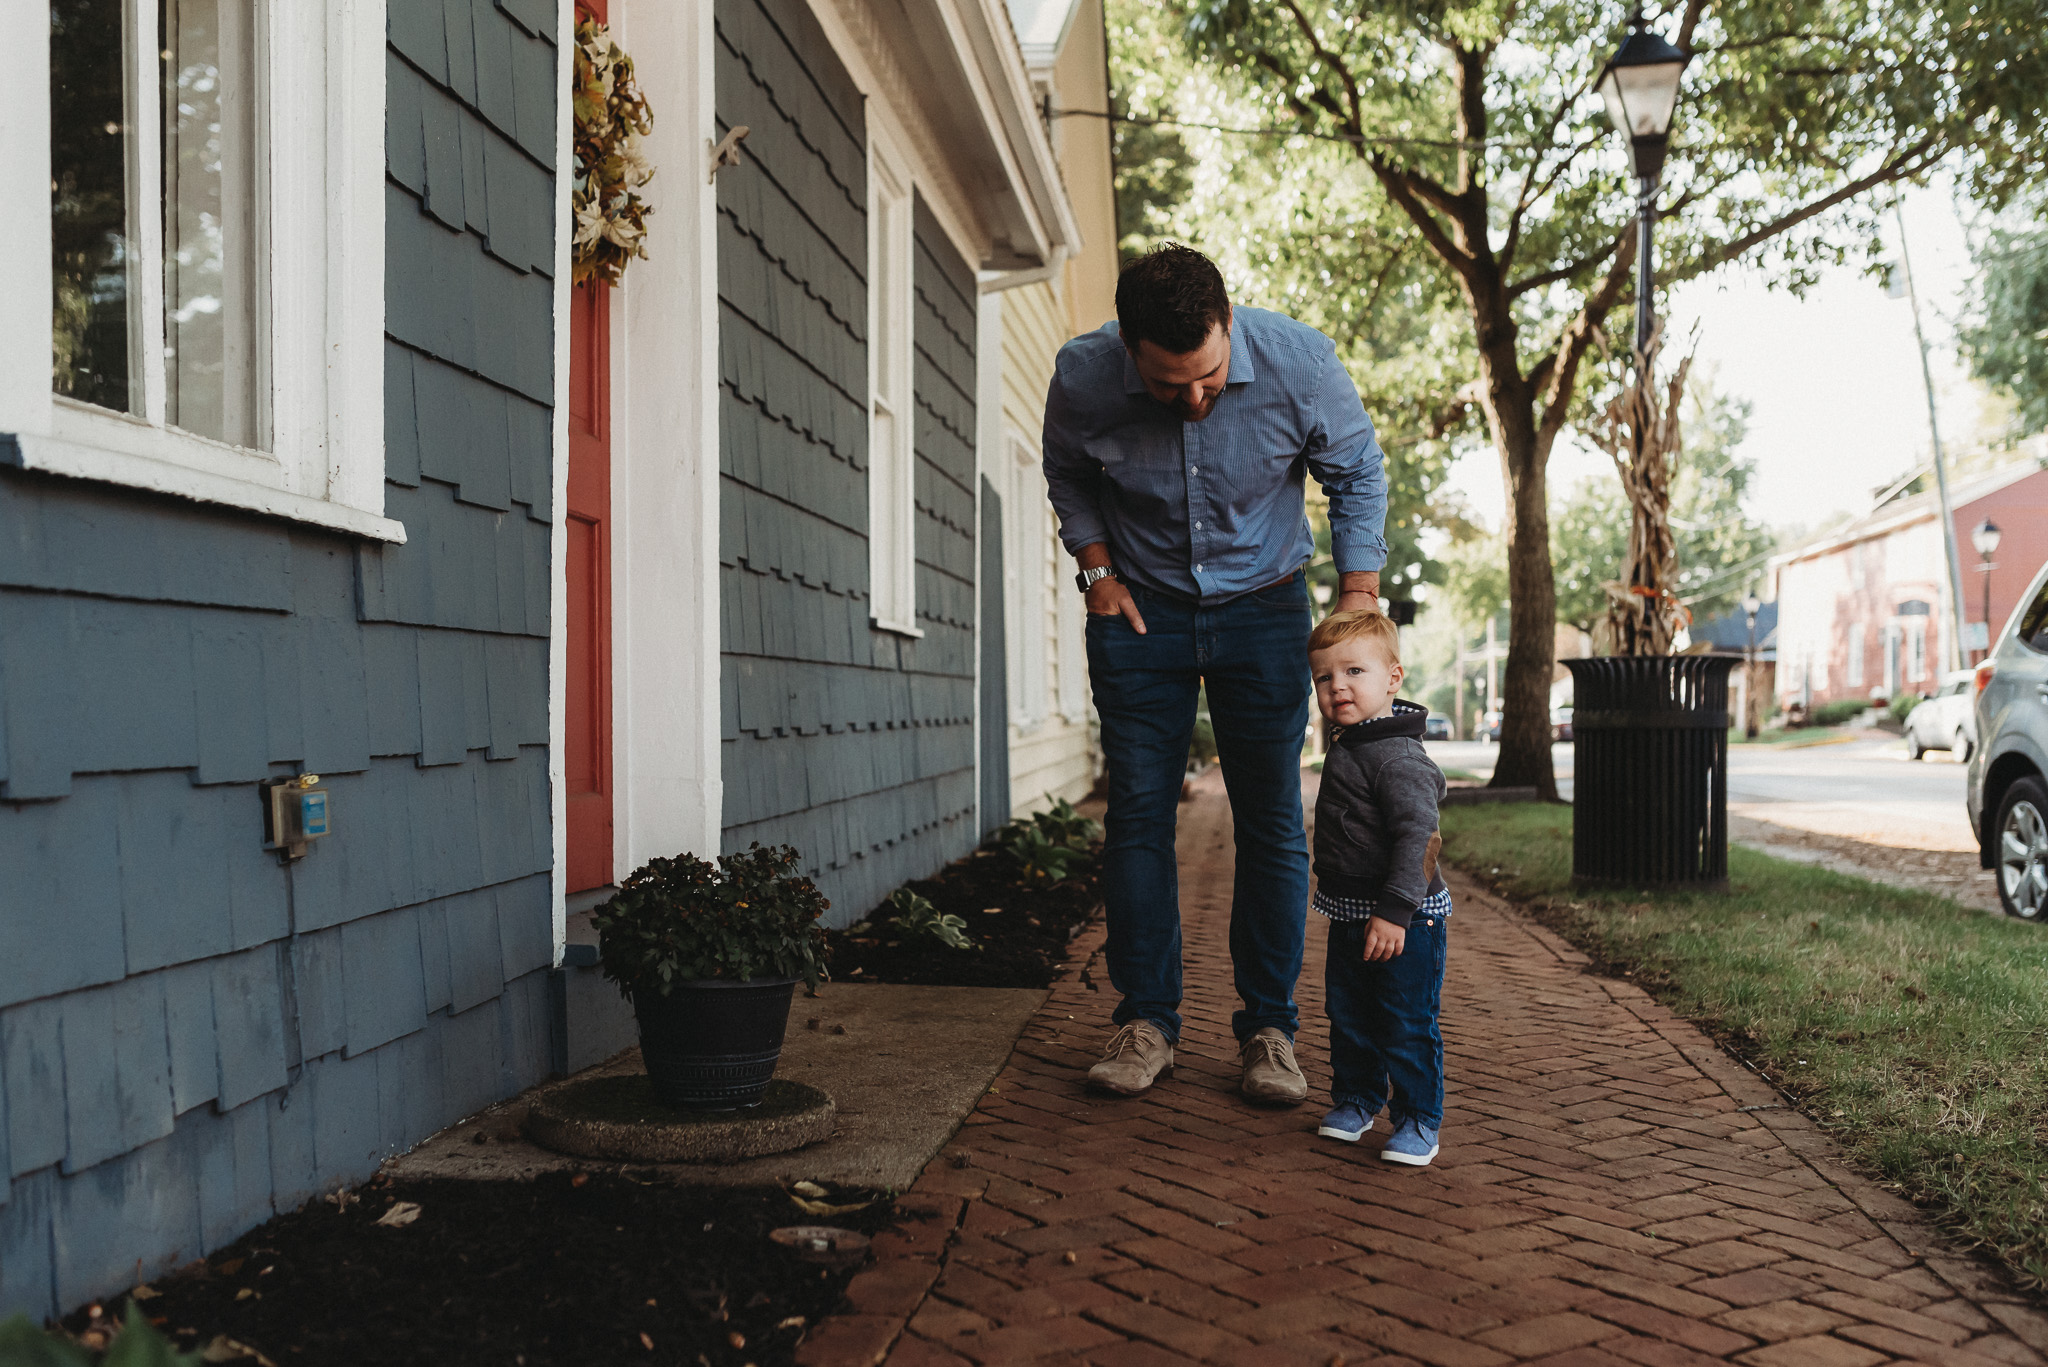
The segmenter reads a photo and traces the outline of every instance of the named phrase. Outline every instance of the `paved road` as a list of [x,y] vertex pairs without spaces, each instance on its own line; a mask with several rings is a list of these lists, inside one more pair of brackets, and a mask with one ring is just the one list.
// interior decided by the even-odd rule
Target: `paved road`
[[[1922,887],[1993,912],[1999,908],[1992,874],[1977,868],[1976,847],[1964,806],[1966,768],[1938,751],[1917,762],[1907,758],[1902,741],[1885,735],[1843,743],[1787,749],[1744,745],[1730,747],[1729,804],[1732,836],[1740,842],[1780,855],[1883,881]],[[1442,768],[1490,779],[1497,747],[1475,742],[1438,742],[1428,747]],[[1561,796],[1571,797],[1573,746],[1557,745],[1552,751]]]
[[[1965,768],[1937,752],[1918,762],[1909,760],[1899,739],[1888,736],[1839,744],[1788,749],[1742,745],[1730,747],[1730,810],[1781,825],[1857,840],[1931,850],[1974,850],[1964,807]],[[1436,742],[1428,746],[1440,766],[1490,779],[1498,747],[1474,742]],[[1561,794],[1569,797],[1574,746],[1560,744],[1552,749]]]

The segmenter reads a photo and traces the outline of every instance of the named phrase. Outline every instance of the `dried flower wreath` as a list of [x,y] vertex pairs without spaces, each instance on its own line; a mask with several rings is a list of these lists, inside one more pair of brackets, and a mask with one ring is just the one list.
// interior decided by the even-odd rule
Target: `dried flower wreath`
[[573,195],[572,282],[618,282],[632,257],[645,258],[646,217],[649,209],[636,192],[651,180],[655,169],[642,157],[640,139],[651,131],[652,113],[635,80],[632,60],[613,40],[607,26],[587,18],[577,23],[573,97],[575,176]]

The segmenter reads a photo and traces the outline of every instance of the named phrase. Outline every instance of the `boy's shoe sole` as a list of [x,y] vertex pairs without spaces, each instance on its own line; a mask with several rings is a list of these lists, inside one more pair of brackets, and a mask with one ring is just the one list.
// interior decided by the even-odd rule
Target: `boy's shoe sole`
[[1319,1126],[1318,1136],[1353,1143],[1359,1141],[1372,1127],[1370,1120],[1364,1127],[1354,1130],[1348,1130],[1328,1125]]
[[1419,1155],[1399,1153],[1383,1149],[1379,1157],[1388,1162],[1413,1166],[1427,1166],[1439,1153],[1441,1145],[1433,1145],[1426,1154]]

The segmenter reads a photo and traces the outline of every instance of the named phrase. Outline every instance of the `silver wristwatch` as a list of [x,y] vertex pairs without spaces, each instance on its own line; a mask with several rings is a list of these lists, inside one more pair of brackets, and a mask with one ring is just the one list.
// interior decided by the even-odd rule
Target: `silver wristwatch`
[[1076,574],[1075,581],[1080,591],[1085,594],[1093,584],[1105,578],[1112,577],[1115,573],[1113,567],[1105,565],[1082,570]]

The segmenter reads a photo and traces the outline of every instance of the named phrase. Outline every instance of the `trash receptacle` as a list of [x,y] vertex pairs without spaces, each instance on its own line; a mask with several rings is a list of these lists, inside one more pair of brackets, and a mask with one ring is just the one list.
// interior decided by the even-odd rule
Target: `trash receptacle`
[[1696,655],[1575,659],[1563,661],[1574,677],[1573,876],[1575,883],[1629,886],[1725,886],[1727,875],[1726,789],[1729,673],[1737,662],[1733,657]]

